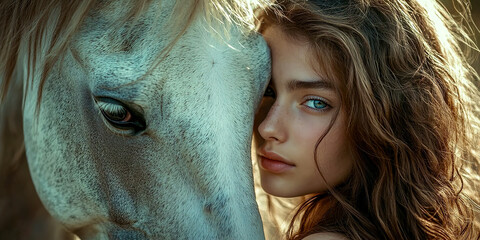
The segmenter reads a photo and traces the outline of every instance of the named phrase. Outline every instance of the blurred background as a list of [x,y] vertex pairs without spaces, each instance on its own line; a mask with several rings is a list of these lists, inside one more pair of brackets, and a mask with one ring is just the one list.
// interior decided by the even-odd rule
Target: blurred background
[[[479,42],[480,36],[479,30],[480,24],[480,0],[469,0],[471,11],[471,19],[468,19],[468,16],[463,16],[465,15],[458,12],[462,10],[458,8],[459,4],[455,4],[456,0],[440,0],[450,12],[453,16],[454,15],[457,21],[461,20],[463,18],[467,17],[467,20],[473,20],[475,26],[471,25],[471,32],[472,36],[470,36],[475,42],[478,47],[480,44],[480,40]],[[480,53],[477,51],[471,50],[469,57],[470,62],[477,72],[478,74],[480,71]]]

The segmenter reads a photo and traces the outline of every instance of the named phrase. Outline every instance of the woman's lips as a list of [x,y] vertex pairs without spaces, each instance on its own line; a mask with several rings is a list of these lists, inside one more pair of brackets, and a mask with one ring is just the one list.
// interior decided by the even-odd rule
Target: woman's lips
[[262,169],[273,173],[282,173],[286,171],[295,167],[295,165],[291,163],[290,163],[278,155],[272,152],[268,152],[260,150],[259,153],[260,161],[260,165]]

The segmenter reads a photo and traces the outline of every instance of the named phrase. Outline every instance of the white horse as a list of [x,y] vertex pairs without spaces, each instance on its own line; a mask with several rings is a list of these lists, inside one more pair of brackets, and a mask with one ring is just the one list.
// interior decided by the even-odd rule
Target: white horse
[[[226,1],[147,1],[124,0],[108,2],[91,0],[79,1],[6,1],[0,3],[0,78],[3,96],[0,119],[0,238],[28,239],[68,238],[51,231],[58,228],[57,221],[69,231],[84,239],[264,239],[262,225],[254,195],[250,154],[250,146],[253,115],[269,77],[270,67],[268,48],[263,39],[248,28],[255,5],[248,0]],[[37,199],[29,178],[29,173],[41,203]],[[48,220],[50,214],[55,220]]]

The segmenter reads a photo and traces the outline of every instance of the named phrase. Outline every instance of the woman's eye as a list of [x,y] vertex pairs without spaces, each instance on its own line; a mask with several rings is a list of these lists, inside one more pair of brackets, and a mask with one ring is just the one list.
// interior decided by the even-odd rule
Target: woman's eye
[[276,96],[275,97],[275,92],[273,88],[270,86],[268,86],[265,91],[264,96],[265,97],[270,97],[275,98]]
[[304,102],[304,105],[310,108],[317,110],[324,110],[328,108],[329,106],[326,102],[318,99],[311,99]]
[[105,97],[96,97],[95,100],[101,112],[104,117],[113,127],[124,130],[133,130],[137,132],[145,130],[146,126],[145,121],[142,116],[142,115],[136,112],[129,109],[126,105],[119,101],[111,98]]

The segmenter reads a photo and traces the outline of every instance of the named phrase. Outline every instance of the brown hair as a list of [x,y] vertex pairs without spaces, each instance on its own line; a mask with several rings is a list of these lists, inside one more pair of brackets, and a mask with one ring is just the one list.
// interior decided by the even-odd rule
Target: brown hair
[[354,154],[354,162],[351,177],[338,186],[332,186],[328,194],[313,196],[301,204],[291,222],[287,234],[287,239],[300,239],[315,232],[339,232],[351,239],[480,239],[479,228],[474,209],[479,210],[472,197],[478,202],[478,176],[479,142],[474,136],[479,134],[479,109],[473,104],[479,101],[477,75],[466,61],[462,49],[463,44],[469,47],[475,46],[460,25],[454,21],[450,14],[436,2],[428,0],[324,0],[320,1],[279,1],[276,6],[264,12],[261,16],[260,32],[272,25],[279,27],[292,39],[307,39],[318,59],[329,58],[318,62],[324,68],[335,69],[336,87],[341,98],[343,110],[347,113],[347,131]]

